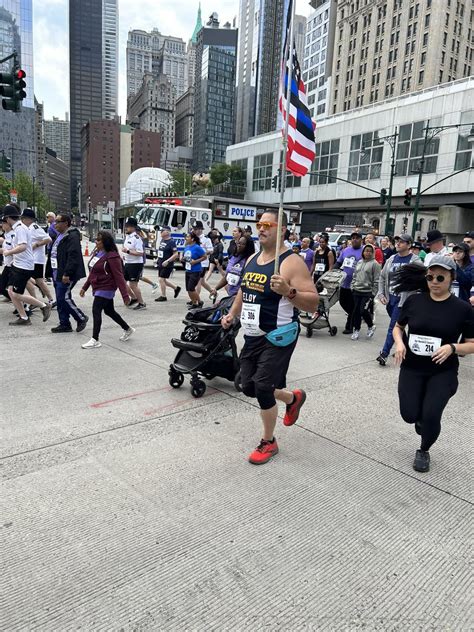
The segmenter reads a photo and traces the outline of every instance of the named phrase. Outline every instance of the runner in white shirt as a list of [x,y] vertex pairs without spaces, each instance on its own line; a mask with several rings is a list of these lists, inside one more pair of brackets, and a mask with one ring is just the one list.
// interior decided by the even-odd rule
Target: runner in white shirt
[[34,262],[34,270],[31,278],[27,285],[28,290],[35,298],[35,284],[39,288],[42,293],[48,300],[51,305],[53,302],[53,298],[44,278],[44,272],[46,261],[46,246],[53,242],[51,238],[36,222],[36,217],[33,209],[27,208],[22,213],[21,220],[29,229],[31,233],[32,246]]
[[3,259],[4,267],[0,276],[0,294],[4,296],[10,303],[11,299],[8,292],[10,274],[11,276],[11,268],[13,261],[13,256],[7,254],[13,247],[12,241],[14,234],[6,218],[2,218],[1,223],[1,228],[4,233],[4,237],[0,237],[0,247],[3,253]]
[[14,326],[19,325],[30,325],[31,322],[25,311],[24,303],[40,307],[43,314],[43,321],[47,321],[51,313],[51,305],[45,303],[25,293],[26,286],[34,270],[34,262],[30,231],[20,220],[19,208],[13,204],[7,204],[3,210],[3,214],[4,218],[11,228],[14,235],[12,241],[13,248],[9,252],[10,256],[13,256],[11,275],[9,282],[9,295],[18,313],[18,319],[9,323]]
[[210,239],[203,235],[204,226],[201,221],[196,221],[192,229],[195,234],[199,237],[201,246],[206,252],[208,256],[207,258],[201,262],[202,269],[201,276],[198,286],[196,287],[196,291],[199,295],[202,287],[204,287],[209,293],[213,292],[213,288],[205,281],[205,277],[208,271],[210,263],[209,256],[213,253],[214,248],[212,243]]
[[141,292],[138,286],[143,270],[144,264],[144,249],[143,242],[137,232],[138,223],[134,217],[128,217],[125,223],[125,238],[122,249],[124,264],[124,275],[128,288],[131,300],[129,305],[135,305],[134,310],[141,310],[146,308]]
[[423,262],[425,267],[428,268],[433,257],[436,256],[448,256],[448,251],[444,244],[444,238],[442,233],[438,230],[432,230],[427,233],[427,244],[430,248],[430,252],[426,255]]

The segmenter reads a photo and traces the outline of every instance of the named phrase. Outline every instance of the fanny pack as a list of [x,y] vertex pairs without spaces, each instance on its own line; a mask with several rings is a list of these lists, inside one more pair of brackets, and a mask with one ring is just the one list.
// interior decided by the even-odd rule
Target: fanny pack
[[295,321],[277,328],[266,334],[266,339],[272,344],[279,347],[284,347],[288,346],[294,342],[297,338],[299,333],[299,323]]

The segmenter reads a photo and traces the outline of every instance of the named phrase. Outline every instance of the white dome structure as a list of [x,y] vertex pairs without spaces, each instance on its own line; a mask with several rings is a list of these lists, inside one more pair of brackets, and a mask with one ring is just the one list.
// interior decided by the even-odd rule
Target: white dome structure
[[158,194],[159,191],[166,188],[172,184],[172,180],[169,173],[163,169],[151,167],[145,167],[136,170],[129,175],[125,186],[121,191],[121,205],[129,204],[141,200],[144,194]]

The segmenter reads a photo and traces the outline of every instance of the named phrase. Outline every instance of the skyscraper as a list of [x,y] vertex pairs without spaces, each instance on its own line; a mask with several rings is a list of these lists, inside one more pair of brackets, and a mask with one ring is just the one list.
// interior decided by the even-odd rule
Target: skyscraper
[[[242,142],[253,136],[276,130],[278,117],[278,99],[281,69],[282,37],[288,4],[288,0],[240,0],[238,26],[237,96],[236,117],[236,142]],[[298,15],[296,36],[302,25],[302,20]]]
[[438,84],[470,76],[473,68],[472,60],[474,49],[472,37],[472,3],[462,0],[439,2],[406,2],[399,0],[383,3],[372,0],[364,3],[345,0],[339,0],[337,4],[337,15],[331,87],[331,114],[431,87]]
[[[36,175],[36,140],[34,88],[32,25],[32,0],[0,0],[0,58],[8,57],[15,49],[19,55],[18,61],[26,72],[27,96],[22,102],[21,111],[17,113],[3,110],[0,106],[0,147],[11,160],[14,172],[24,172],[32,177]],[[0,66],[0,71],[10,72],[12,68],[12,59]],[[11,173],[6,175],[11,177]]]
[[234,142],[235,80],[237,41],[237,30],[230,28],[230,23],[220,29],[217,14],[213,12],[206,26],[199,31],[198,38],[196,60],[195,105],[193,149],[193,168],[197,171],[207,171],[212,164],[225,161],[226,148]]
[[198,34],[202,27],[201,6],[199,2],[199,5],[196,23],[192,36],[188,43],[187,52],[188,74],[188,87],[193,88],[195,84],[195,74],[196,54],[197,40]]
[[44,138],[44,142],[46,146],[53,150],[57,154],[58,158],[69,164],[70,156],[70,125],[68,112],[64,121],[54,116],[52,120],[43,120]]
[[70,75],[70,138],[71,198],[73,207],[77,205],[77,187],[81,180],[81,129],[87,122],[114,118],[117,112],[118,66],[117,51],[118,15],[117,0],[69,0]]

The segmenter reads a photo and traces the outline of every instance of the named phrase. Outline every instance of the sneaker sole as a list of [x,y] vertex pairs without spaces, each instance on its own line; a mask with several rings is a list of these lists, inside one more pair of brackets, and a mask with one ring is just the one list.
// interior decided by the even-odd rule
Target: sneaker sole
[[278,454],[279,450],[280,449],[276,449],[267,460],[263,461],[255,461],[251,460],[251,458],[248,459],[248,462],[254,465],[262,465],[268,463],[274,456]]
[[289,427],[295,424],[298,420],[301,409],[305,402],[307,397],[306,393],[303,391],[302,399],[298,407],[298,411],[296,419],[290,423],[284,423],[285,426]]

